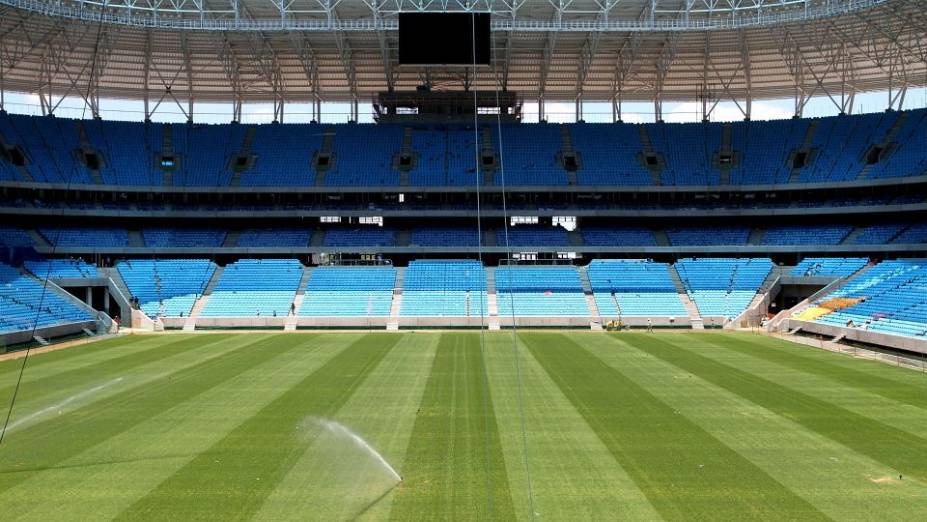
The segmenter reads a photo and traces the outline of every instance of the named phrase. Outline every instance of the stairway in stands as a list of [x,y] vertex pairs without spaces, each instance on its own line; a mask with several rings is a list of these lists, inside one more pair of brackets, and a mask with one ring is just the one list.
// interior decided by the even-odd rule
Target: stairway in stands
[[118,270],[114,267],[98,267],[98,271],[101,276],[111,279],[116,288],[128,299],[132,299],[132,294],[128,288],[124,280]]
[[579,274],[581,285],[589,312],[590,316],[590,328],[593,330],[602,330],[602,318],[596,302],[594,296],[593,290],[588,275],[586,267],[578,267],[577,270]]
[[212,293],[219,281],[224,270],[223,266],[217,266],[212,276],[205,286],[203,292],[195,302],[189,314],[185,320],[182,330],[189,332],[195,331],[196,322],[202,311],[205,307]]
[[[639,129],[639,134],[642,147],[642,153],[646,155],[655,154],[652,146],[652,142],[647,131],[646,126],[640,124]],[[652,169],[648,169],[650,173],[651,179],[654,186],[658,186],[662,185],[660,174],[657,170]]]
[[487,326],[489,330],[500,330],[501,326],[498,309],[498,297],[496,285],[496,267],[485,267],[486,274],[487,310]]
[[[883,159],[886,153],[890,154],[891,150],[894,145],[894,140],[908,116],[908,113],[904,112],[900,112],[894,123],[887,133],[883,143],[878,144],[883,147]],[[867,164],[859,173],[856,179],[859,180],[863,180],[867,178],[872,165]]]
[[657,246],[672,246],[668,237],[664,230],[653,230],[652,232],[654,236]]
[[[172,125],[162,125],[162,156],[175,156],[175,164],[177,164],[173,146],[173,140]],[[173,170],[165,170],[163,173],[163,177],[162,184],[167,187],[173,186]]]
[[[75,123],[76,129],[78,133],[81,149],[79,153],[94,151],[101,156],[103,155],[103,151],[97,151],[92,145],[88,137],[82,121],[78,120]],[[101,185],[105,183],[98,169],[86,168],[94,184]]]
[[685,308],[691,324],[691,328],[697,330],[704,330],[704,323],[697,306],[691,299],[679,274],[674,265],[668,265],[668,272],[671,280],[676,288],[678,296]]
[[[410,126],[403,129],[403,138],[400,153],[400,157],[412,158],[413,165],[410,166],[414,168],[413,134],[413,130]],[[400,186],[409,186],[409,169],[403,169],[399,170],[400,174]],[[397,163],[396,167],[398,167],[398,159]]]
[[284,330],[287,331],[295,331],[297,327],[299,312],[302,306],[305,296],[308,283],[311,278],[312,267],[305,267],[296,291],[293,302],[294,313],[288,315],[285,323]]
[[[722,137],[720,153],[729,155],[731,157],[733,156],[732,141],[732,127],[730,123],[725,123],[722,128]],[[719,165],[720,177],[720,185],[730,185],[730,173],[731,165]]]
[[[811,120],[808,125],[805,137],[800,147],[800,150],[810,150],[811,146],[813,143],[814,136],[817,126],[817,120]],[[800,180],[801,169],[792,169],[788,182],[791,183],[798,183]]]
[[241,231],[239,230],[230,230],[226,235],[221,247],[228,248],[235,247],[237,246],[238,238],[240,237]]
[[504,243],[505,239],[504,236],[498,235],[496,229],[487,229],[483,231],[483,246],[487,247],[506,246],[503,244],[499,245],[500,240]]
[[324,239],[325,231],[321,229],[315,229],[311,237],[309,247],[319,247],[324,246]]
[[399,321],[401,306],[402,304],[404,276],[405,268],[399,267],[396,270],[396,279],[394,285],[393,293],[389,317],[386,328],[389,331],[399,331]]
[[584,246],[584,239],[581,233],[578,229],[574,229],[567,234],[570,246],[575,246],[579,247]]
[[[331,156],[334,138],[334,131],[330,126],[323,131],[323,136],[322,143],[318,152],[320,154],[328,154],[330,158]],[[324,186],[327,169],[325,170],[316,170],[315,186]],[[333,158],[332,161],[337,161],[337,158]]]
[[395,240],[395,245],[398,247],[408,247],[411,242],[411,231],[407,229],[401,229],[396,233]]
[[136,248],[142,248],[146,247],[143,235],[141,231],[137,229],[131,229],[127,230],[128,240],[128,246]]
[[25,229],[26,233],[30,236],[36,246],[41,247],[50,247],[51,245],[49,241],[40,233],[35,229]]
[[[568,125],[561,125],[560,127],[562,146],[561,144],[562,155],[575,155],[572,139]],[[575,186],[578,184],[576,172],[574,171],[565,170],[567,176],[568,186]]]
[[750,233],[748,239],[747,244],[752,245],[761,245],[765,234],[765,229],[759,228],[753,228]]
[[[30,182],[34,182],[34,179],[25,166],[26,165],[16,166],[10,161],[9,165],[18,175],[21,179],[18,181]],[[0,146],[5,147],[13,147],[14,140],[0,132]],[[18,146],[14,148],[21,152],[21,150]]]
[[845,245],[850,245],[855,244],[859,236],[860,236],[865,232],[866,228],[864,227],[856,227],[838,244]]
[[[480,142],[481,156],[488,155],[498,157],[493,147],[492,132],[491,128],[487,126],[482,128]],[[491,186],[495,184],[495,171],[492,169],[487,169],[479,168],[478,170],[482,173],[484,181],[484,185]]]
[[[241,149],[236,156],[250,157],[253,143],[257,130],[256,126],[249,126],[246,131],[244,137]],[[233,169],[233,173],[230,182],[230,186],[235,187],[240,186],[242,174],[246,171],[243,169]]]

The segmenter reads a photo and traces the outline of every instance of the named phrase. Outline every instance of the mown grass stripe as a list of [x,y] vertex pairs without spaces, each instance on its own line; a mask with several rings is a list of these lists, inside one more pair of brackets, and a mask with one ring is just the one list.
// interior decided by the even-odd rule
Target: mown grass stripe
[[692,351],[681,343],[666,342],[658,337],[644,334],[622,334],[620,339],[634,348],[651,355],[784,417],[806,428],[886,465],[905,475],[921,480],[927,480],[927,440],[825,401]]
[[[142,335],[127,335],[93,341],[75,346],[71,348],[59,349],[46,352],[30,352],[30,360],[37,365],[59,362],[66,359],[83,356],[89,351],[97,352],[106,349],[119,348],[146,340],[158,340],[160,336]],[[21,362],[17,359],[0,361],[0,374],[18,367]],[[8,353],[25,353],[26,349]]]
[[[894,401],[927,410],[927,377],[923,381],[923,386],[901,382],[832,362],[828,360],[839,356],[827,352],[813,351],[823,356],[831,356],[826,359],[817,357],[804,357],[798,352],[808,352],[814,350],[806,347],[797,346],[792,343],[777,340],[773,343],[764,342],[773,340],[758,336],[756,340],[717,334],[704,335],[704,340],[715,346],[763,360],[791,369],[829,379],[845,386],[881,396]],[[884,370],[894,370],[888,366]]]
[[[68,367],[82,359],[92,360],[96,356],[104,358],[111,352],[120,352],[124,347],[148,341],[154,345],[163,344],[167,341],[164,337],[133,335],[94,341],[72,347],[45,352],[30,352],[26,368],[39,369],[62,367]],[[22,359],[7,359],[0,362],[0,382],[9,382],[14,381],[23,363]]]
[[182,519],[209,519],[222,512],[224,520],[241,520],[250,519],[311,443],[312,439],[296,428],[313,417],[329,417],[338,411],[402,336],[394,334],[370,334],[359,339],[233,430],[119,515],[120,520],[144,520],[170,518],[171,514],[181,513]]
[[536,360],[542,365],[620,464],[637,484],[661,516],[668,520],[738,520],[759,519],[826,520],[825,516],[806,501],[779,483],[757,466],[568,337],[557,334],[523,334],[522,339]]
[[[80,454],[74,460],[77,466],[68,466],[72,461],[66,461],[52,470],[45,471],[0,496],[0,502],[9,520],[56,520],[61,512],[67,512],[70,520],[109,520],[143,496],[230,431],[345,348],[358,335],[349,337],[303,337],[303,342],[280,356],[265,361],[186,402],[180,404]],[[61,505],[68,505],[67,511],[61,510]],[[99,465],[80,465],[92,462]],[[73,502],[84,498],[87,502]]]
[[401,470],[403,480],[396,490],[391,512],[391,520],[513,520],[515,515],[492,399],[484,378],[484,369],[478,333],[448,333],[441,336]]
[[0,453],[0,493],[44,470],[52,468],[90,448],[147,420],[183,402],[188,401],[233,377],[250,369],[264,361],[278,356],[305,341],[305,337],[281,335],[272,337],[258,337],[233,348],[223,354],[144,383],[118,394],[53,417],[46,421],[24,428],[5,440],[3,449]]
[[[195,349],[200,349],[231,338],[231,334],[210,334],[209,336],[187,337],[172,339],[162,345],[142,351],[126,350],[125,354],[106,361],[98,365],[84,366],[22,382],[19,399],[40,397],[53,394],[63,389],[79,389],[90,386],[111,375],[119,376],[126,372],[145,365],[166,359],[175,355]],[[9,397],[13,392],[14,386],[0,388],[0,398]],[[38,369],[27,366],[26,372]]]

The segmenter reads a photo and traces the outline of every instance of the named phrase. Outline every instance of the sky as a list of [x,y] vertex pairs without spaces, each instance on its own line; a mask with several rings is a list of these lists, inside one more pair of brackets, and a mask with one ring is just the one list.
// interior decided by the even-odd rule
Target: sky
[[[105,99],[100,101],[102,119],[113,120],[141,121],[144,116],[142,101]],[[789,99],[776,100],[755,100],[752,105],[752,120],[789,119],[793,113],[793,101]],[[202,123],[229,123],[232,119],[232,105],[227,103],[194,103],[194,121]],[[696,102],[664,102],[663,119],[667,122],[691,122],[700,121],[699,107]],[[38,95],[6,92],[4,96],[4,108],[11,113],[41,115]],[[880,112],[887,107],[887,92],[857,93],[853,113]],[[654,122],[653,103],[631,102],[623,104],[622,117],[624,122],[641,123]],[[266,103],[243,105],[242,123],[270,123],[273,118],[273,105]],[[551,122],[574,122],[574,103],[569,101],[545,103],[547,120]],[[63,100],[55,113],[59,116],[73,118],[88,118],[92,115],[78,96]],[[804,117],[819,117],[836,115],[838,110],[826,96],[810,99],[804,110]],[[584,120],[588,122],[611,122],[612,116],[610,103],[586,102],[583,109]],[[346,123],[349,118],[349,105],[345,103],[323,103],[321,122],[326,123]],[[186,116],[176,104],[167,98],[152,116],[153,121],[166,122],[186,122]],[[292,123],[310,122],[311,108],[309,103],[286,104],[284,121]],[[713,121],[734,121],[743,119],[743,115],[733,102],[720,102],[709,118]],[[910,88],[903,109],[927,108],[927,88]],[[536,102],[525,102],[522,108],[523,122],[538,122],[538,106]],[[372,110],[368,104],[360,107],[359,123],[373,123]]]

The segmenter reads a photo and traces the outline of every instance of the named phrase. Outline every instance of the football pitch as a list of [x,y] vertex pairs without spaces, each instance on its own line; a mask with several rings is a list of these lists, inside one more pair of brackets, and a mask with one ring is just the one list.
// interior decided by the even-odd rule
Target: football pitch
[[[927,520],[927,374],[817,350],[757,335],[720,333],[603,333],[519,332],[481,333],[424,333],[171,334],[124,337],[34,356],[29,360],[6,436],[0,448],[0,516],[4,520],[619,520]],[[0,398],[6,406],[14,389],[21,360],[0,362]]]

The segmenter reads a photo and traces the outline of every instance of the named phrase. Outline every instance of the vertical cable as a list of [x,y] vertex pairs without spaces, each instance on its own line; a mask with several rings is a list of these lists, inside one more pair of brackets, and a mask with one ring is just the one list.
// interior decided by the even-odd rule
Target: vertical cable
[[[483,297],[487,293],[485,268],[483,260],[483,238],[481,204],[480,200],[481,196],[482,173],[480,169],[480,154],[478,108],[476,82],[472,81],[473,95],[474,156],[476,164],[476,178],[475,182],[476,192],[476,214],[478,235],[477,250],[478,258],[483,276],[480,280],[480,330],[480,353],[483,387],[484,435],[484,471],[486,478],[488,516],[490,520],[495,520],[493,490],[494,486],[492,478],[490,458],[491,441],[490,436],[490,420],[494,415],[489,406],[489,395],[490,389],[485,350],[486,314]],[[476,78],[476,52],[475,13],[471,13],[471,62],[472,80]]]
[[[534,504],[533,487],[530,470],[529,449],[526,421],[524,390],[520,361],[514,299],[511,261],[513,260],[513,252],[509,239],[509,218],[507,210],[505,168],[503,158],[503,141],[501,119],[500,97],[499,93],[500,87],[497,83],[494,88],[497,109],[496,120],[499,143],[499,166],[500,174],[503,217],[503,226],[506,255],[509,261],[507,267],[509,294],[510,313],[512,324],[512,351],[517,384],[516,397],[518,405],[522,435],[523,455],[523,462],[525,470],[528,500],[528,520],[533,520],[537,515]],[[493,72],[494,84],[498,77],[495,56],[495,49],[493,45]],[[497,288],[497,298],[499,293]]]

